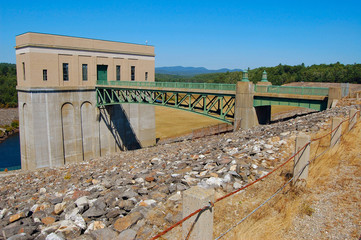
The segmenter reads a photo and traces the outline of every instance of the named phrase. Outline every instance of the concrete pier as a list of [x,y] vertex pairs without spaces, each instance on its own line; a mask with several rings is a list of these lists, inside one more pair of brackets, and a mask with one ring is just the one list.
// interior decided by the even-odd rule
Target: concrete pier
[[251,82],[246,82],[238,81],[236,87],[235,107],[234,124],[234,130],[236,131],[241,128],[242,129],[247,129],[258,125],[257,115],[254,106],[253,108],[254,87]]

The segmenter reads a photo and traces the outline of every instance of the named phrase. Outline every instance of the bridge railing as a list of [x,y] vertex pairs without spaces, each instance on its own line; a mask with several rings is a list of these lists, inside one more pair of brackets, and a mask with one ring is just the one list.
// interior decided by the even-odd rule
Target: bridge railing
[[[120,81],[97,81],[97,85],[117,86],[132,87],[140,87],[163,88],[190,89],[210,90],[231,91],[236,91],[236,84],[230,84],[208,83],[199,83],[177,82],[154,82]],[[327,96],[329,90],[328,88],[314,87],[284,86],[275,86],[271,85],[269,86],[259,85],[255,85],[254,89],[256,93],[272,93],[287,94],[308,95],[312,95]]]
[[275,86],[271,85],[269,86],[259,85],[255,85],[255,92],[264,93],[272,93],[287,94],[308,95],[312,95],[327,96],[329,91],[329,88],[314,87],[309,87],[289,86]]
[[147,82],[125,81],[97,81],[97,84],[100,85],[122,86],[129,87],[142,87],[163,88],[178,88],[176,89],[183,88],[193,89],[210,90],[236,91],[235,90],[237,85],[233,84],[229,84],[207,83],[198,83],[176,82]]

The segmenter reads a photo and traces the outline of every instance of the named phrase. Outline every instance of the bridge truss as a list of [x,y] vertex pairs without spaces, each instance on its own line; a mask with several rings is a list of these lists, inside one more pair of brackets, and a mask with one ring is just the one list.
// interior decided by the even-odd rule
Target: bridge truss
[[177,91],[170,90],[148,89],[117,88],[116,88],[112,87],[96,87],[97,103],[98,107],[111,105],[135,103],[138,104],[148,104],[169,107],[192,112],[214,118],[227,123],[232,123],[234,118],[235,94],[225,94],[201,92]]

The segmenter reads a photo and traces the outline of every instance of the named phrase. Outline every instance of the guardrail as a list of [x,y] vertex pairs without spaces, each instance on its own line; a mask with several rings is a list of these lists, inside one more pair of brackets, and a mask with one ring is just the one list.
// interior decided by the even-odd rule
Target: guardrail
[[237,85],[233,84],[228,84],[206,83],[198,83],[176,82],[147,82],[125,81],[97,81],[97,85],[123,86],[126,87],[142,87],[163,88],[178,88],[176,89],[183,88],[193,89],[210,90],[218,90],[231,91],[235,91]]
[[327,96],[329,91],[329,88],[315,87],[308,87],[288,86],[271,86],[273,85],[267,86],[259,85],[255,85],[255,92],[264,93],[270,93],[289,94],[306,95],[310,95]]
[[[236,91],[236,84],[229,84],[207,83],[198,83],[176,82],[154,82],[120,81],[97,81],[97,85],[115,86],[132,87],[145,87],[160,88],[193,89],[208,90],[231,91]],[[307,95],[311,95],[328,96],[329,88],[313,87],[284,86],[273,86],[255,85],[254,89],[256,93],[271,93],[288,94]]]

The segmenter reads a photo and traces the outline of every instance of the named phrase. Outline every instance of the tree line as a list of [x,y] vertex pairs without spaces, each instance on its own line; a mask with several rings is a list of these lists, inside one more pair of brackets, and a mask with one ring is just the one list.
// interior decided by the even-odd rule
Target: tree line
[[16,87],[17,83],[16,72],[16,65],[14,64],[4,63],[0,63],[0,107],[17,107],[17,103],[18,103]]
[[[280,64],[274,67],[261,67],[253,69],[248,69],[249,75],[249,80],[255,83],[259,82],[261,80],[263,71],[267,71],[268,79],[273,85],[281,85],[293,82],[313,82],[350,83],[356,83],[361,84],[361,64],[351,64],[345,65],[338,62],[333,64],[325,64],[306,66],[302,64],[294,66]],[[242,79],[242,72],[228,72],[224,73],[200,74],[192,77],[163,74],[156,74],[155,77],[156,81],[165,82],[173,82],[177,81],[192,82],[225,83],[236,83],[237,81]]]
[[[248,69],[250,82],[256,83],[261,80],[263,71],[266,71],[268,75],[268,80],[274,85],[281,85],[293,82],[311,82],[354,83],[361,84],[361,64],[351,64],[345,65],[338,62],[333,64],[325,64],[306,66],[302,64],[294,66],[280,64],[274,67],[261,67],[253,69]],[[16,107],[18,102],[16,88],[17,83],[16,76],[16,64],[0,63],[0,107]],[[222,73],[201,74],[190,77],[191,76],[186,76],[163,74],[155,73],[155,80],[161,82],[197,82],[220,83],[236,83],[237,81],[242,79],[242,72],[228,72]]]

